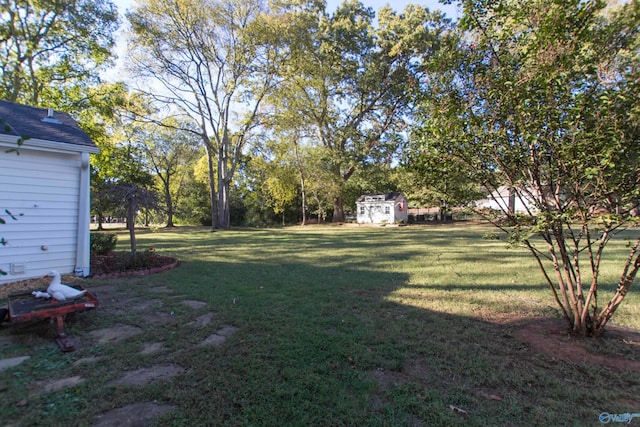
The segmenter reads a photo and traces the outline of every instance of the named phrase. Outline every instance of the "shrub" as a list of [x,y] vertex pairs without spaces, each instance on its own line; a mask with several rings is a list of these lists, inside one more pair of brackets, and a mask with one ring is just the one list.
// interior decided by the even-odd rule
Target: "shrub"
[[107,254],[111,252],[115,249],[117,241],[117,235],[113,234],[104,233],[96,232],[92,232],[90,235],[90,252],[99,255],[103,255]]

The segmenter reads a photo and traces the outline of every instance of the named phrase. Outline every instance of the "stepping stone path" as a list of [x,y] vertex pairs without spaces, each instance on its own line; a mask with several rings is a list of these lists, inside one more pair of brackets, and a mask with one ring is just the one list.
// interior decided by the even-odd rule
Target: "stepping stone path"
[[174,377],[185,372],[185,369],[177,365],[171,364],[167,364],[165,365],[158,365],[148,368],[143,368],[127,372],[120,378],[109,383],[110,386],[127,385],[141,386],[164,380],[169,380]]
[[176,408],[172,405],[162,405],[150,402],[144,402],[127,405],[96,416],[93,427],[138,427],[152,425],[156,419]]
[[142,333],[144,329],[128,325],[117,325],[112,327],[91,331],[89,334],[94,338],[98,344],[114,343]]
[[164,344],[160,342],[156,342],[152,343],[146,343],[143,345],[143,349],[140,354],[151,354],[156,353],[162,350],[164,346]]
[[202,329],[209,325],[213,319],[214,315],[211,311],[198,317],[192,322],[189,325],[193,327],[198,329]]
[[199,344],[199,347],[212,346],[221,346],[225,342],[228,337],[236,332],[237,328],[230,326],[225,326],[220,329],[213,334],[208,337]]
[[30,388],[32,395],[57,391],[68,387],[72,387],[80,384],[85,381],[82,377],[78,376],[75,376],[67,378],[59,379],[48,381],[40,381],[33,384]]
[[21,357],[16,357],[4,359],[0,360],[0,372],[4,371],[5,370],[19,365],[30,358],[30,356],[19,356]]
[[[172,294],[173,290],[165,286],[152,287],[149,291],[155,294],[153,298],[137,297],[115,285],[104,285],[90,289],[98,298],[100,305],[96,311],[107,316],[133,316],[140,321],[135,325],[122,323],[88,332],[89,338],[83,339],[79,349],[93,345],[102,346],[119,345],[119,343],[133,337],[139,336],[149,329],[168,326],[177,328],[176,316],[171,308],[163,304],[162,296]],[[120,427],[153,425],[158,418],[176,409],[174,405],[151,402],[137,402],[95,416],[93,427],[115,426]],[[184,368],[174,363],[166,363],[165,357],[165,363],[143,368],[126,371],[118,378],[114,379],[105,385],[112,387],[132,386],[141,387],[161,381],[170,381],[175,377],[189,372]],[[80,376],[73,376],[34,383],[30,389],[32,396],[58,391],[70,387],[80,386],[87,379]],[[195,347],[221,347],[229,337],[239,330],[235,326],[226,325],[218,328],[211,334],[195,345]],[[203,312],[185,325],[194,330],[205,330],[211,326],[216,315],[212,312]],[[154,341],[141,343],[140,355],[163,358],[163,353],[166,349],[165,343]],[[3,333],[0,337],[0,348],[10,348],[33,338],[22,335]],[[94,364],[104,365],[110,363],[107,356],[87,356],[74,361],[71,366],[78,367]],[[13,368],[29,361],[30,355],[0,359],[0,372]],[[175,296],[177,303],[194,311],[204,311],[208,304],[203,301],[185,299],[179,300],[180,296]]]

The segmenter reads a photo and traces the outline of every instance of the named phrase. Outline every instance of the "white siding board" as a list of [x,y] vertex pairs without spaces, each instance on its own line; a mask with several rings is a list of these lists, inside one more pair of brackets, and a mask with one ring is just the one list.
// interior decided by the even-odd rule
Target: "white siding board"
[[3,197],[4,192],[0,192],[0,199],[2,204],[2,208],[0,212],[1,216],[6,219],[9,216],[4,213],[5,206],[10,206],[14,209],[16,214],[23,213],[29,209],[34,209],[34,212],[29,215],[35,215],[36,210],[42,207],[46,207],[50,209],[55,209],[59,210],[62,209],[72,211],[69,204],[74,203],[78,196],[68,198],[68,200],[61,199],[49,200],[40,199],[36,201],[30,198],[29,200],[19,200],[8,197]]
[[[10,273],[12,263],[25,265],[25,274],[11,274],[0,277],[0,283],[14,281],[45,274],[53,268],[64,274],[72,272],[75,266],[77,236],[80,165],[80,156],[76,155],[25,150],[19,156],[0,154],[0,215],[7,223],[0,226],[0,235],[7,240],[8,244],[0,249],[0,268]],[[15,222],[4,213],[5,208],[18,218]],[[42,250],[42,246],[46,246],[47,250]]]
[[75,216],[61,217],[48,217],[44,215],[39,217],[28,216],[18,217],[16,221],[10,220],[2,226],[2,234],[6,239],[10,236],[15,239],[16,237],[25,239],[30,238],[29,234],[36,233],[41,236],[45,233],[52,232],[56,234],[67,233],[72,230],[76,230],[76,225],[74,220]]
[[18,191],[23,190],[29,191],[33,193],[50,193],[52,190],[54,194],[68,194],[70,189],[71,191],[77,183],[73,180],[65,179],[60,179],[53,177],[40,176],[36,177],[28,177],[6,176],[3,180],[3,184]]
[[[23,177],[30,177],[35,170],[39,175],[42,174],[48,176],[56,177],[59,179],[67,179],[64,174],[78,170],[79,162],[75,159],[58,156],[57,160],[54,156],[49,155],[41,159],[32,154],[29,156],[17,156],[26,161],[4,161],[0,156],[0,165],[7,175]],[[53,159],[56,163],[49,163]],[[28,165],[28,167],[23,166]]]
[[28,227],[23,224],[19,226],[17,225],[10,230],[6,227],[3,226],[1,234],[6,240],[13,239],[28,239],[41,238],[47,236],[53,237],[65,235],[71,233],[75,234],[77,231],[75,224],[60,224],[53,227],[49,224],[32,224]]
[[[56,242],[56,244],[47,244],[40,241],[24,242],[19,246],[6,246],[0,249],[1,258],[10,257],[16,260],[21,259],[18,257],[23,257],[35,253],[46,252],[48,256],[53,256],[57,254],[69,252],[75,249],[75,241],[70,239],[60,242]],[[46,251],[41,249],[43,245],[47,247]]]

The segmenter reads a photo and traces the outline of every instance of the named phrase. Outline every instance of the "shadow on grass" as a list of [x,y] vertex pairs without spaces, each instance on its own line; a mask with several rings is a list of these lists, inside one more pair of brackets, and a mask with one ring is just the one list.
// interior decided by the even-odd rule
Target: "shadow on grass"
[[[205,390],[205,384],[216,383],[216,413],[222,418],[210,419],[189,411],[188,418],[201,422],[229,422],[240,418],[247,424],[279,422],[298,425],[521,425],[567,425],[595,423],[601,412],[626,412],[638,403],[636,396],[640,388],[639,377],[619,375],[609,367],[557,359],[552,355],[539,352],[518,337],[519,323],[495,323],[393,302],[389,297],[407,286],[407,274],[380,271],[375,261],[360,261],[356,266],[261,262],[255,259],[251,262],[191,262],[166,276],[191,277],[190,281],[178,285],[169,277],[167,283],[192,297],[204,299],[216,310],[217,316],[240,328],[240,336],[216,356],[216,363],[204,378],[191,378],[202,393],[202,406],[210,397]],[[465,298],[473,299],[475,288],[460,288],[468,294]],[[196,365],[203,355],[197,353],[190,363]],[[510,291],[527,293],[519,286],[512,286]],[[502,292],[505,287],[494,287],[491,292]],[[600,389],[590,384],[608,384]]]

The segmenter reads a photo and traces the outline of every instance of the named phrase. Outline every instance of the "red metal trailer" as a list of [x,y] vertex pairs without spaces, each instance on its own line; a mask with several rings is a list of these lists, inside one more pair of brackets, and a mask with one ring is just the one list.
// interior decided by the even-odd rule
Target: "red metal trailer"
[[[39,321],[49,319],[55,319],[57,326],[57,332],[56,341],[61,350],[65,352],[75,350],[75,344],[72,338],[67,335],[64,329],[64,317],[70,313],[91,309],[98,307],[98,301],[96,297],[88,291],[83,295],[75,299],[60,301],[53,299],[47,300],[34,297],[30,291],[11,293],[8,297],[8,319],[10,323],[22,323]],[[85,290],[80,286],[71,286],[79,290]]]

